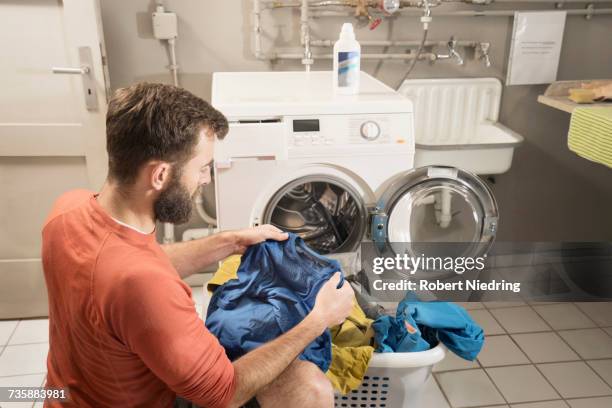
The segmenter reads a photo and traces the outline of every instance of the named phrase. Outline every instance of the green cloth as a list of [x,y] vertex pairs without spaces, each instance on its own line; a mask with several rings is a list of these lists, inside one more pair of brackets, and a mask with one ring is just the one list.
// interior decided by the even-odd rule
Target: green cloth
[[568,145],[569,149],[584,158],[607,166],[612,168],[612,107],[578,107],[573,110],[568,137]]

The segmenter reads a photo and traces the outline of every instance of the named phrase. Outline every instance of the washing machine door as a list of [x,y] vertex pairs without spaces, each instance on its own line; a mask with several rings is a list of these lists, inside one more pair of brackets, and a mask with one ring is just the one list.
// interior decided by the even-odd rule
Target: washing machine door
[[415,169],[398,178],[380,198],[372,216],[371,231],[372,238],[379,250],[389,250],[396,254],[408,253],[412,256],[418,256],[424,253],[438,250],[444,252],[450,248],[454,251],[453,256],[483,256],[490,249],[495,237],[498,221],[498,210],[496,202],[489,187],[476,175],[457,168],[441,166],[430,166]]
[[367,228],[368,213],[362,195],[347,181],[335,176],[327,174],[312,174],[305,176],[299,177],[284,185],[276,191],[269,200],[263,213],[262,222],[272,224],[285,231],[292,232],[303,238],[309,247],[322,254],[350,252],[355,251],[361,242]]

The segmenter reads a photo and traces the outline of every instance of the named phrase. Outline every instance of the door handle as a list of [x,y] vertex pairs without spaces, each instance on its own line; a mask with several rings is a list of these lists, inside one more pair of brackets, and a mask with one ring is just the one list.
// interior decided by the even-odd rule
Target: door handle
[[87,74],[91,71],[90,70],[89,66],[85,65],[84,65],[79,68],[57,67],[52,67],[52,72],[55,74],[67,74],[82,75]]
[[93,67],[93,60],[91,50],[89,47],[79,47],[78,50],[80,67],[75,68],[71,67],[52,67],[51,70],[53,74],[81,75],[82,79],[84,97],[87,110],[94,111],[98,109],[98,104],[96,87],[97,85],[95,79]]

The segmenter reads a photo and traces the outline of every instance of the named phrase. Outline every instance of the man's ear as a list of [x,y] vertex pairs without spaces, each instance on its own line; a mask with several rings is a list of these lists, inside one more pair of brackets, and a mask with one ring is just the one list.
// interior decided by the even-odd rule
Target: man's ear
[[157,191],[161,191],[164,187],[169,181],[170,177],[171,167],[170,163],[161,161],[151,162],[151,169],[150,178],[151,187]]

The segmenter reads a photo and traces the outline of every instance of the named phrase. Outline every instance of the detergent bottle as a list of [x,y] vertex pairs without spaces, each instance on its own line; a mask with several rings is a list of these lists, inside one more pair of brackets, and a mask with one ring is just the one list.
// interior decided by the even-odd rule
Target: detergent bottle
[[338,41],[335,44],[333,50],[333,84],[335,93],[343,95],[350,95],[359,93],[360,67],[360,59],[361,49],[360,44],[356,41],[353,27],[351,23],[344,23],[342,27]]

